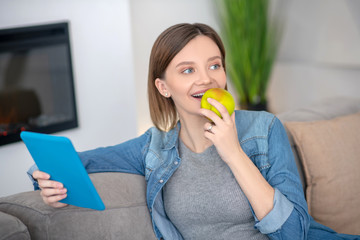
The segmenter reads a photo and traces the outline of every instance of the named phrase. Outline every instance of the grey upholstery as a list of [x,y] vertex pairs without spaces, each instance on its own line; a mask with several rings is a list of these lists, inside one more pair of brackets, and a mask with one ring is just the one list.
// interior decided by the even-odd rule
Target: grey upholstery
[[[144,177],[132,174],[118,173],[95,173],[97,174],[89,174],[93,182],[106,207],[105,211],[97,211],[73,206],[57,209],[47,206],[42,200],[38,191],[25,192],[6,197],[0,199],[0,211],[6,213],[10,214],[20,219],[28,228],[32,239],[42,240],[45,239],[82,239],[86,240],[93,239],[156,239],[152,227],[151,221],[145,199],[145,182]],[[0,235],[6,230],[0,229]]]
[[25,240],[30,239],[30,235],[26,226],[17,218],[11,215],[1,212],[0,213],[0,240]]

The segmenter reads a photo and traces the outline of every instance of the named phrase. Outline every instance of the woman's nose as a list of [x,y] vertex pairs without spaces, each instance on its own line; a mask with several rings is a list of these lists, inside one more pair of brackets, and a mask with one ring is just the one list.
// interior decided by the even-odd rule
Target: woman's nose
[[198,77],[198,79],[196,83],[199,85],[202,85],[210,83],[212,81],[210,76],[208,72],[204,70],[205,71],[200,71]]

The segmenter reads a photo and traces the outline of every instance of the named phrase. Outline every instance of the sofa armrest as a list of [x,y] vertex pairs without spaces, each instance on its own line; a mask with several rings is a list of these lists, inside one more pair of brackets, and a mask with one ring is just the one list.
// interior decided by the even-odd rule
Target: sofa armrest
[[31,239],[27,227],[17,218],[3,212],[0,212],[0,240],[27,240]]
[[144,177],[138,175],[122,173],[98,173],[89,175],[106,207],[105,211],[100,211],[72,206],[57,209],[44,204],[38,191],[25,192],[2,198],[0,198],[0,211],[7,213],[16,217],[22,221],[27,227],[33,239],[48,239],[48,235],[53,239],[156,239],[152,227],[150,216],[146,205],[145,194],[146,189]]

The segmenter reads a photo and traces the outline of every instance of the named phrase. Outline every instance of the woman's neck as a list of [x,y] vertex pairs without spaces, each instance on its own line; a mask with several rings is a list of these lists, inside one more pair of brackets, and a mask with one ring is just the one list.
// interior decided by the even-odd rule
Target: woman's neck
[[188,118],[180,117],[181,128],[180,133],[180,137],[182,141],[188,148],[194,152],[199,153],[203,152],[206,149],[212,145],[213,145],[211,141],[205,138],[204,133],[204,124],[208,121],[206,118],[199,116],[194,116],[190,117],[186,117]]

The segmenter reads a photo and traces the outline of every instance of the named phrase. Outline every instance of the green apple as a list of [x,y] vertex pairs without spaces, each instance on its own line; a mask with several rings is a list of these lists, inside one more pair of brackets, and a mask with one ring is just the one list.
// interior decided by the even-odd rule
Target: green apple
[[210,110],[214,112],[220,117],[222,117],[219,111],[207,101],[208,97],[216,100],[222,104],[223,105],[224,105],[230,115],[234,112],[235,106],[235,102],[232,96],[229,92],[224,89],[220,88],[214,88],[207,90],[202,97],[201,102],[201,108],[209,109]]

